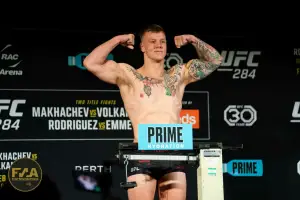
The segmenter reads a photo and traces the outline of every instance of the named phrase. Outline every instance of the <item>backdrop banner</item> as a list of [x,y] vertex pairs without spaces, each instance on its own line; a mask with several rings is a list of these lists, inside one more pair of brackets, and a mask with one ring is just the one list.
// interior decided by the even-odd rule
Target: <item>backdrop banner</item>
[[[0,89],[0,100],[2,117],[0,120],[0,141],[15,140],[67,140],[77,139],[87,140],[85,139],[98,140],[106,139],[113,140],[133,140],[133,130],[131,122],[129,119],[118,90],[56,90],[42,89],[4,90]],[[187,91],[184,96],[182,104],[182,110],[180,114],[181,123],[193,123],[194,140],[210,140],[209,121],[209,93],[201,91]]]
[[[75,32],[43,30],[14,30],[1,32],[0,47],[0,194],[10,198],[27,197],[32,200],[43,198],[68,200],[95,199],[127,199],[126,191],[120,188],[119,184],[124,181],[125,176],[124,167],[110,162],[116,153],[119,142],[131,142],[133,138],[133,129],[117,86],[101,81],[83,66],[83,60],[94,48],[120,33],[113,32]],[[279,41],[271,37],[255,36],[214,36],[202,35],[200,30],[195,35],[218,50],[224,58],[222,65],[207,78],[187,86],[181,103],[180,122],[193,125],[193,137],[196,142],[221,142],[225,145],[236,145],[243,144],[243,149],[232,151],[224,150],[223,161],[224,189],[225,200],[265,200],[300,199],[297,187],[300,183],[300,145],[299,141],[300,119],[300,43],[299,38],[287,37]],[[26,193],[18,191],[9,182],[8,171],[14,161],[25,157],[33,159],[41,165],[43,182],[34,190]],[[174,33],[168,33],[168,48],[165,63],[165,70],[170,69],[173,65],[186,63],[197,56],[193,45],[187,45],[179,49],[174,46]],[[143,65],[143,56],[139,47],[139,41],[137,37],[134,50],[119,45],[108,55],[108,59],[129,64],[136,69]],[[93,173],[100,178],[102,193],[89,193],[76,189],[72,174],[75,170]],[[196,168],[189,167],[187,171],[187,200],[197,200],[197,191]]]

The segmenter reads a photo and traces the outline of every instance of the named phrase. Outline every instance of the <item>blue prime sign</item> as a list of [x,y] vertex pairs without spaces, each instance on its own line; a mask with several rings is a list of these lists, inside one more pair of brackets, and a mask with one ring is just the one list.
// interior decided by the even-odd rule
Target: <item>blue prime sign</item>
[[258,177],[263,176],[263,161],[261,160],[232,160],[226,164],[222,164],[226,166],[224,166],[224,171],[233,176],[246,177],[252,176],[254,177]]
[[138,150],[193,150],[193,133],[192,124],[138,124]]

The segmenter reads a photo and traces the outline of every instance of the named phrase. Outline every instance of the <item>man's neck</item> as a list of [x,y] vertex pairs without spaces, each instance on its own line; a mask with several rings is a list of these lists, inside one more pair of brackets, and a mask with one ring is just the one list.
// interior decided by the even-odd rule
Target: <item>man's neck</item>
[[144,64],[141,69],[142,74],[145,76],[153,78],[158,78],[156,79],[163,77],[164,73],[164,61],[158,62],[154,62],[149,60],[147,61],[145,60]]

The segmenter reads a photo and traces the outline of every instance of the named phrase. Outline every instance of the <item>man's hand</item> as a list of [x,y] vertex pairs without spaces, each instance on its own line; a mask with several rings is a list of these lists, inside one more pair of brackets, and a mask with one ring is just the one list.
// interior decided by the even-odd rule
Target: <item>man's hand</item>
[[198,37],[197,39],[194,35],[178,35],[180,36],[175,36],[174,39],[175,44],[177,48],[181,48],[179,47],[186,45],[188,43],[196,43],[198,41]]
[[123,35],[119,35],[118,37],[120,45],[124,46],[130,49],[134,49],[134,42],[135,36],[132,34],[127,34]]

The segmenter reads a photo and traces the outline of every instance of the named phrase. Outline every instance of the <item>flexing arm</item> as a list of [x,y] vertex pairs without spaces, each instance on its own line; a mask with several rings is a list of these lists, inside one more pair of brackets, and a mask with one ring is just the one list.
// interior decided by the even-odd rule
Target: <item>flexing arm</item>
[[206,77],[216,70],[221,64],[223,59],[221,55],[217,52],[218,51],[208,44],[192,35],[185,35],[181,36],[176,36],[178,37],[182,37],[176,40],[176,38],[175,37],[175,42],[178,47],[185,44],[186,43],[190,42],[195,48],[199,58],[190,60],[186,65],[185,63],[185,69],[184,78],[187,83],[189,83],[197,81],[202,79]]
[[97,47],[84,59],[83,64],[87,69],[89,71],[99,78],[99,79],[108,83],[115,84],[116,84],[121,81],[121,80],[126,82],[126,78],[124,76],[124,65],[126,64],[120,63],[115,63],[117,62],[111,60],[107,60],[107,57],[112,50],[117,46],[121,44],[128,47],[128,48],[133,49],[134,37],[131,33],[127,35],[122,35],[114,37],[106,42],[102,44]]

